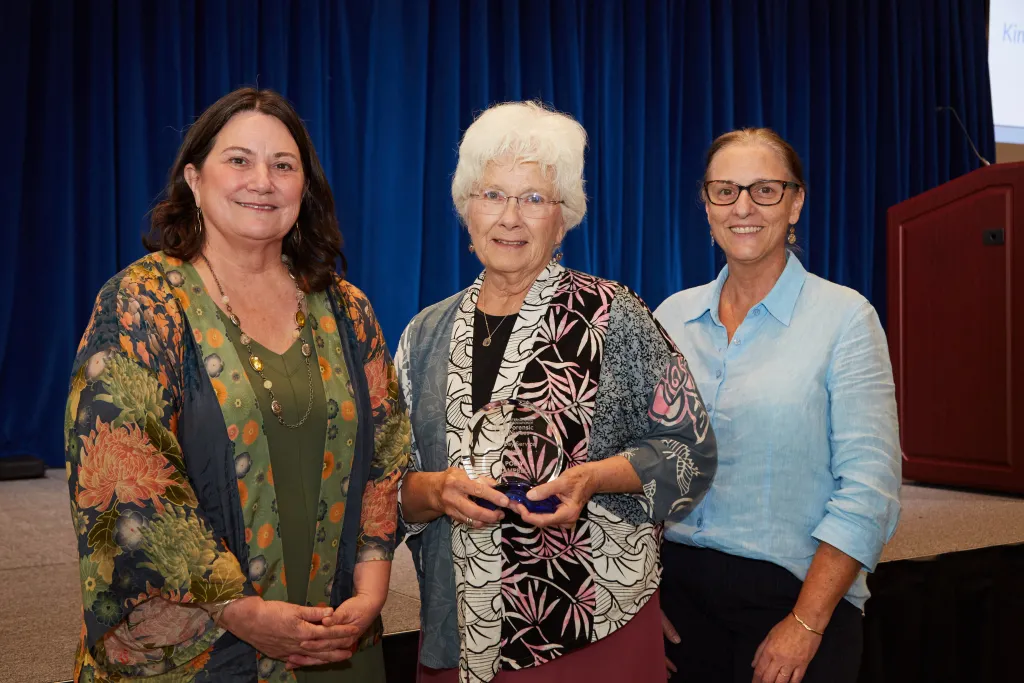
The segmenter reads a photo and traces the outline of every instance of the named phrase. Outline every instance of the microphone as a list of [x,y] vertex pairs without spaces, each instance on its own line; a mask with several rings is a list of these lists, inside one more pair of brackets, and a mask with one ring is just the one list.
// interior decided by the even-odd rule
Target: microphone
[[962,121],[953,107],[949,106],[936,106],[936,112],[940,112],[944,110],[949,110],[956,119],[970,146],[975,155],[984,166],[989,166],[992,164],[980,154],[975,146]]

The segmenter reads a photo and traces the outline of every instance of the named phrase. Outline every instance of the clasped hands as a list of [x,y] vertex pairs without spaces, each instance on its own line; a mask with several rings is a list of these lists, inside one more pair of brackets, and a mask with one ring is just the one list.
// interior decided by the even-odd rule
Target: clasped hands
[[217,623],[268,657],[285,661],[288,669],[319,665],[347,660],[353,655],[361,636],[372,623],[382,606],[368,596],[358,594],[343,602],[338,608],[302,606],[280,601],[266,601],[258,597],[249,597],[233,602],[224,609]]
[[[531,489],[527,495],[530,500],[539,501],[554,496],[561,502],[554,512],[549,514],[531,513],[524,505],[511,501],[500,491],[495,488],[497,481],[484,477],[471,480],[463,468],[453,467],[439,473],[434,487],[432,507],[443,514],[448,515],[454,522],[477,528],[496,523],[505,518],[502,508],[516,512],[524,522],[542,528],[556,526],[570,528],[575,524],[585,506],[595,491],[594,481],[587,463],[567,469],[554,480]],[[480,506],[475,499],[488,501],[498,508],[493,510]]]

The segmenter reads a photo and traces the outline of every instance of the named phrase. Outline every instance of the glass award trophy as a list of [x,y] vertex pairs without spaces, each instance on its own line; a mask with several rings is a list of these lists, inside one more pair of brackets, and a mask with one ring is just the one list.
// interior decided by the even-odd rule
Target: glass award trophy
[[[496,489],[503,493],[512,501],[522,504],[531,512],[545,514],[554,512],[560,502],[556,496],[540,501],[529,500],[525,494],[534,487],[551,481],[560,475],[565,467],[566,459],[559,431],[549,417],[533,404],[516,399],[504,399],[487,404],[474,414],[463,431],[461,461],[470,479],[489,477],[497,481]],[[474,499],[476,503],[489,509],[494,509],[494,505],[487,501]]]

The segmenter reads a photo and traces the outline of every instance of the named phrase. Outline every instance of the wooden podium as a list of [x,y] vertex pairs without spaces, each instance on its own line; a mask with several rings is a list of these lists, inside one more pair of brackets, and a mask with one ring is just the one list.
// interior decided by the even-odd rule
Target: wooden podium
[[983,167],[891,207],[888,213],[888,337],[896,385],[905,478],[925,483],[1024,493],[1024,162]]

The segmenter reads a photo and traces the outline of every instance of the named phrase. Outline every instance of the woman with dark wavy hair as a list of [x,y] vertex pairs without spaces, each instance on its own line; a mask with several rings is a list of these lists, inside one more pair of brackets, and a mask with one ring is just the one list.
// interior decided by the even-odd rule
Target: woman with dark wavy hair
[[153,210],[148,254],[111,279],[101,290],[74,363],[65,429],[71,508],[79,540],[84,614],[83,635],[76,662],[75,681],[126,680],[163,674],[176,681],[383,681],[379,613],[386,597],[397,524],[397,486],[408,457],[409,431],[390,355],[366,297],[335,269],[343,259],[332,195],[309,136],[295,110],[277,93],[242,88],[218,100],[190,127],[172,169],[165,199]]

